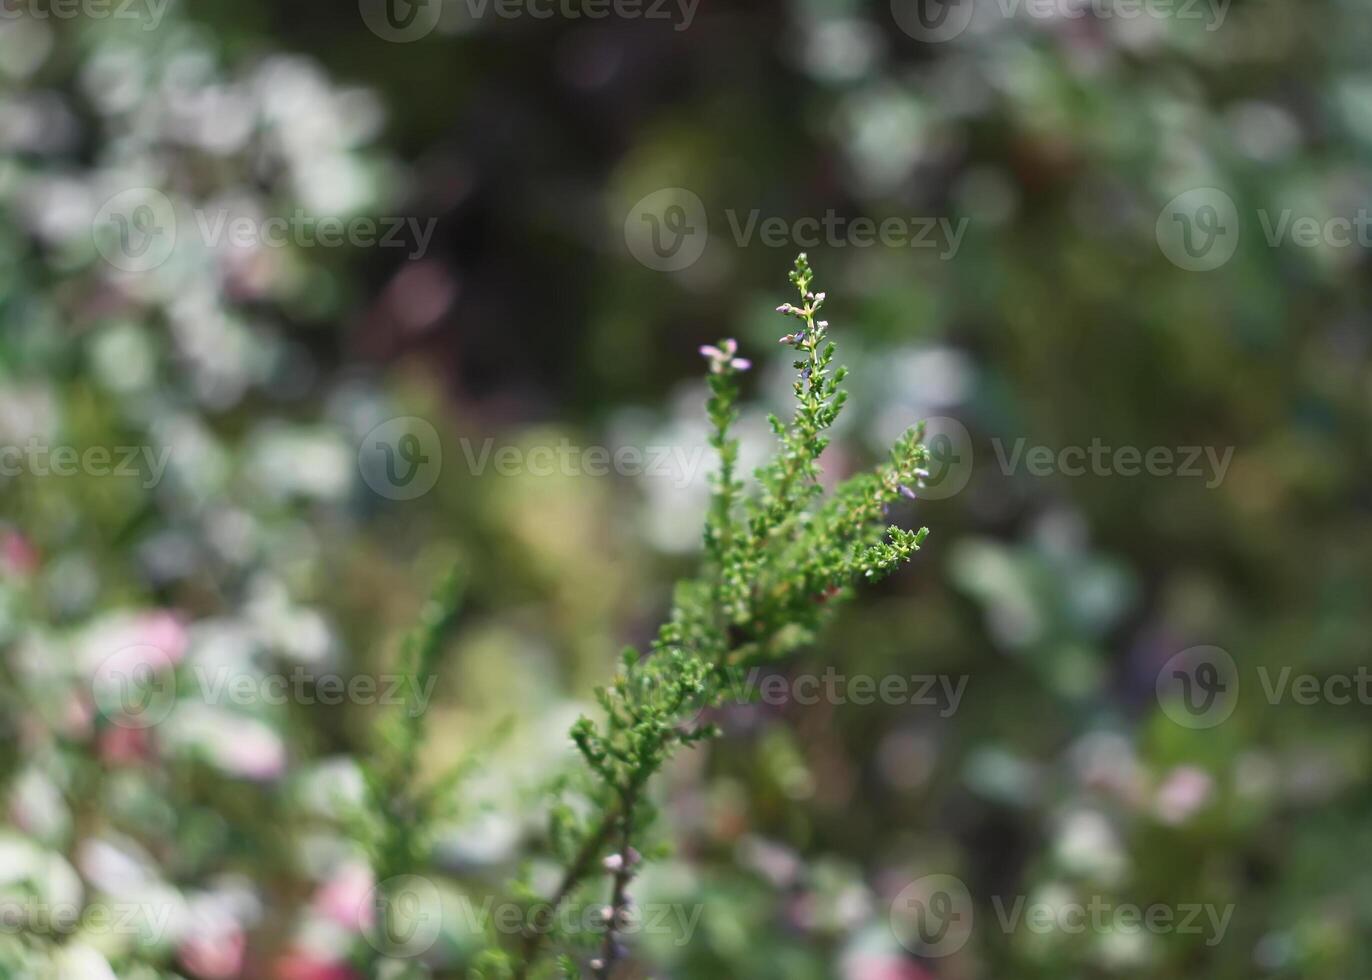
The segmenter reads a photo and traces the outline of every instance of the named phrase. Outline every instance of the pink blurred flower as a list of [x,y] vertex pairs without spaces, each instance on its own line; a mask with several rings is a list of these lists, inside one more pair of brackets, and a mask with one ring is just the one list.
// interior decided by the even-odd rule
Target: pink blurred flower
[[79,654],[80,661],[97,674],[102,670],[110,670],[112,661],[120,672],[133,672],[145,666],[157,671],[168,669],[183,661],[189,645],[188,632],[181,617],[171,610],[154,609],[108,615],[91,624],[84,633]]
[[26,578],[38,569],[39,556],[37,551],[23,534],[11,528],[0,529],[0,568],[7,574]]
[[284,773],[287,763],[285,747],[278,735],[268,727],[256,721],[246,721],[237,725],[231,742],[217,747],[214,753],[214,759],[219,766],[234,775],[257,781],[272,781]]
[[360,975],[341,961],[325,959],[307,951],[298,950],[289,953],[277,961],[274,972],[275,980],[361,980]]
[[359,862],[346,865],[320,887],[314,899],[315,910],[322,916],[351,930],[362,932],[374,923],[374,908],[369,900],[374,884],[374,877],[369,867]]
[[1172,771],[1159,789],[1155,801],[1155,811],[1160,821],[1174,826],[1183,823],[1208,803],[1212,795],[1214,787],[1213,779],[1204,771],[1194,766],[1180,766]]
[[135,624],[137,636],[132,642],[150,645],[164,652],[172,663],[178,663],[184,658],[188,645],[188,635],[184,623],[176,614],[166,610],[156,610],[139,614]]
[[243,968],[246,945],[246,935],[237,923],[228,921],[209,930],[197,932],[184,940],[179,949],[179,957],[184,967],[192,974],[205,980],[230,980],[239,976]]
[[86,691],[71,693],[65,704],[61,720],[61,730],[68,737],[75,740],[84,740],[90,736],[94,729],[95,707]]
[[279,732],[261,720],[214,706],[184,700],[176,705],[175,724],[169,734],[169,740],[181,749],[191,749],[204,755],[213,765],[230,776],[257,781],[270,781],[282,776],[287,766],[287,750]]
[[122,726],[111,726],[101,731],[98,742],[98,751],[101,761],[108,765],[138,765],[150,759],[152,755],[152,744],[148,730]]
[[843,980],[933,980],[932,975],[924,970],[919,965],[905,957],[889,953],[863,952],[844,957],[842,974]]
[[710,369],[713,374],[725,374],[737,371],[745,371],[750,369],[752,365],[750,360],[736,357],[737,347],[737,341],[731,338],[723,341],[719,346],[711,345],[704,345],[699,348],[699,352],[710,362]]

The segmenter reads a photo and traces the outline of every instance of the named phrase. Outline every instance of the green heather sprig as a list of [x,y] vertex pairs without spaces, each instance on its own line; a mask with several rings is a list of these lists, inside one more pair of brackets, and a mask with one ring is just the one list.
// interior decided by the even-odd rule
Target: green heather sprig
[[[418,623],[402,642],[397,671],[407,679],[405,703],[385,712],[376,725],[377,743],[361,765],[364,792],[361,806],[350,815],[352,836],[365,847],[379,889],[384,891],[397,876],[418,873],[428,865],[435,829],[451,813],[456,785],[471,766],[476,754],[466,757],[431,782],[422,785],[418,778],[419,752],[425,736],[426,718],[422,691],[428,690],[428,680],[436,675],[440,654],[460,611],[464,585],[463,578],[455,569],[442,581],[421,610]],[[375,948],[368,946],[361,950],[366,976],[376,977],[381,956]],[[396,908],[396,902],[384,901],[376,903],[382,911]]]
[[[583,716],[570,732],[587,768],[592,817],[578,824],[567,808],[555,807],[552,840],[565,865],[559,885],[540,907],[517,950],[488,949],[473,972],[476,977],[522,980],[533,976],[555,940],[567,949],[547,966],[558,976],[582,976],[573,952],[580,949],[593,977],[607,978],[624,951],[616,934],[625,921],[629,887],[643,858],[638,853],[653,816],[647,793],[649,782],[676,750],[713,736],[714,728],[692,723],[699,712],[726,700],[732,669],[779,658],[809,641],[858,580],[877,580],[908,560],[924,541],[928,529],[913,532],[885,523],[887,507],[902,497],[914,498],[928,457],[917,428],[898,439],[887,463],[844,482],[825,500],[818,462],[845,402],[845,368],[833,368],[835,345],[828,340],[828,321],[819,318],[826,294],[812,290],[813,272],[802,253],[789,276],[800,298],[777,309],[798,324],[779,341],[796,352],[795,408],[789,421],[769,417],[780,446],[770,462],[755,472],[756,491],[749,493],[736,474],[739,445],[731,430],[737,419],[738,375],[752,367],[731,339],[700,349],[708,362],[710,442],[720,458],[704,533],[705,561],[700,575],[677,585],[672,612],[646,654],[627,648],[614,681],[596,692],[604,716],[599,723]],[[553,934],[554,914],[567,900],[607,886],[603,936],[589,947],[585,937]]]

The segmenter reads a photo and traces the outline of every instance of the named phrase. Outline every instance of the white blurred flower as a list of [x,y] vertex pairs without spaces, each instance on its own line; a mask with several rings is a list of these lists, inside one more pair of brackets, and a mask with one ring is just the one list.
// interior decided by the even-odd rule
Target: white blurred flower
[[94,375],[104,387],[112,391],[124,394],[146,390],[153,381],[156,373],[156,354],[153,342],[147,330],[137,323],[127,322],[104,329],[93,336],[89,344],[89,355]]
[[356,759],[350,756],[336,756],[321,761],[301,775],[297,781],[297,789],[303,806],[312,814],[323,817],[336,817],[362,804],[365,799],[365,783]]
[[1055,853],[1065,871],[1089,877],[1099,882],[1110,884],[1122,880],[1128,868],[1128,860],[1114,827],[1104,815],[1096,811],[1083,809],[1071,812],[1062,819],[1055,841]]
[[255,483],[278,500],[295,495],[322,500],[342,500],[350,490],[355,478],[355,454],[336,432],[304,427],[289,428],[273,426],[254,433],[247,442],[245,467]]
[[482,867],[491,867],[511,859],[521,838],[519,824],[504,814],[488,810],[477,814],[459,826],[450,827],[443,835],[438,847],[445,856],[464,864]]
[[216,437],[199,417],[188,413],[161,416],[154,424],[152,430],[153,442],[167,451],[167,476],[173,479],[178,487],[198,503],[204,502],[222,490],[229,473],[229,460],[227,452]]
[[57,844],[68,834],[71,824],[71,814],[61,790],[47,772],[35,765],[29,765],[14,780],[9,801],[11,817],[18,828],[35,839],[50,844]]
[[55,980],[119,980],[108,962],[101,953],[87,945],[76,943],[61,948],[54,956]]
[[10,445],[24,445],[31,439],[37,439],[40,443],[52,441],[60,424],[60,413],[52,392],[48,388],[33,384],[26,385],[7,382],[0,390],[0,442]]
[[289,658],[305,663],[318,664],[328,661],[336,649],[334,634],[323,614],[312,608],[293,603],[285,587],[278,581],[261,576],[253,584],[253,592],[244,612],[259,632],[265,645]]
[[53,33],[47,23],[36,18],[22,17],[16,18],[10,13],[0,23],[0,76],[16,79],[23,79],[35,73],[47,59],[53,47]]
[[175,614],[166,610],[111,613],[94,620],[83,631],[77,645],[77,663],[82,673],[93,673],[115,653],[131,648],[152,648],[147,654],[149,666],[157,668],[181,662],[188,648],[188,634],[185,626]]
[[233,712],[205,705],[183,703],[165,725],[169,742],[181,749],[196,752],[228,775],[258,781],[269,781],[279,778],[286,770],[287,754],[285,745],[279,734],[265,722]]
[[21,904],[26,900],[35,899],[49,907],[80,907],[83,900],[84,889],[78,874],[60,854],[46,850],[34,841],[12,834],[0,833],[0,902]]
[[1147,964],[1150,958],[1152,940],[1148,934],[1140,930],[1125,931],[1116,929],[1111,929],[1104,932],[1097,940],[1097,950],[1100,961],[1113,972],[1132,972]]
[[1131,803],[1138,802],[1142,786],[1141,774],[1133,745],[1127,737],[1116,732],[1097,731],[1085,735],[1072,746],[1071,757],[1079,782],[1088,789],[1102,790],[1119,800]]
[[82,69],[81,84],[85,96],[101,111],[108,114],[126,111],[134,106],[145,95],[148,79],[148,64],[135,48],[107,42],[98,47]]

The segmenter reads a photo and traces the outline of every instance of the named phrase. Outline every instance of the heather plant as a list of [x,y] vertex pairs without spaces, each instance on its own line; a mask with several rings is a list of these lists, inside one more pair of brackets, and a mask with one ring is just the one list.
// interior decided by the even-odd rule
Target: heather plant
[[[363,845],[373,870],[379,892],[372,911],[379,916],[395,914],[398,904],[387,891],[395,880],[421,866],[432,845],[432,830],[453,811],[453,789],[474,757],[463,758],[430,783],[420,784],[415,777],[425,733],[425,706],[419,699],[420,683],[410,684],[405,702],[385,714],[376,727],[377,742],[370,757],[359,764],[363,782],[362,804],[350,811],[352,836]],[[413,682],[420,682],[435,674],[444,642],[457,618],[462,599],[463,579],[456,569],[445,578],[421,610],[418,623],[401,644],[399,670]],[[374,974],[385,946],[375,941],[361,950],[369,975]],[[385,938],[388,924],[380,923],[374,935]]]
[[[768,418],[779,445],[770,462],[756,471],[753,489],[737,476],[739,442],[732,432],[738,417],[739,376],[751,367],[732,338],[700,349],[708,364],[710,441],[719,458],[704,532],[705,558],[700,574],[678,585],[671,613],[646,652],[625,648],[614,681],[596,691],[602,719],[580,718],[570,732],[585,768],[562,783],[563,796],[583,795],[580,810],[564,798],[552,807],[549,846],[564,868],[553,895],[541,898],[521,880],[518,891],[534,911],[514,949],[494,941],[473,970],[476,977],[523,978],[547,975],[580,976],[583,963],[594,977],[607,978],[624,951],[619,934],[629,915],[630,887],[652,848],[651,781],[675,752],[719,734],[713,725],[696,723],[700,713],[727,700],[734,671],[777,660],[809,642],[838,605],[852,596],[855,582],[878,580],[909,559],[924,540],[928,530],[910,531],[887,523],[888,508],[903,498],[915,499],[927,456],[917,428],[907,432],[891,450],[889,462],[847,480],[826,496],[820,482],[820,458],[847,397],[844,368],[834,366],[835,347],[821,313],[827,297],[813,288],[813,271],[802,253],[788,276],[799,298],[778,308],[796,326],[779,341],[795,353],[794,410],[790,419]],[[601,929],[573,931],[556,922],[558,909],[572,900],[604,903]],[[395,788],[373,785],[377,800],[390,799]]]

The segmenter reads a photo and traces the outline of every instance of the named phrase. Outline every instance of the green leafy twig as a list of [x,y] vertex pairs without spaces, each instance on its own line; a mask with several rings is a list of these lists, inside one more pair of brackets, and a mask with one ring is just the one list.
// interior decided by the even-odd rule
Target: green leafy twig
[[[737,419],[738,375],[751,367],[731,338],[700,349],[709,362],[711,442],[720,459],[704,534],[706,564],[699,577],[679,584],[670,617],[661,628],[648,656],[626,649],[615,681],[596,692],[605,718],[600,725],[583,716],[570,733],[594,781],[598,816],[590,822],[545,910],[547,921],[601,867],[612,875],[607,934],[591,966],[598,977],[607,977],[617,957],[616,924],[625,911],[634,833],[644,833],[648,820],[635,820],[635,809],[650,780],[677,748],[711,737],[714,728],[692,724],[695,714],[726,699],[733,665],[778,658],[811,638],[839,602],[851,596],[853,582],[876,580],[908,560],[924,541],[928,529],[911,532],[885,523],[886,509],[902,498],[915,498],[927,457],[918,428],[899,439],[887,464],[844,482],[828,500],[814,505],[823,495],[818,461],[829,442],[827,434],[846,403],[845,368],[832,366],[836,349],[819,314],[826,294],[813,291],[813,271],[802,253],[789,276],[799,295],[799,305],[785,304],[778,311],[799,321],[798,329],[780,339],[796,352],[795,410],[789,423],[769,417],[780,446],[771,462],[754,473],[759,491],[749,498],[735,474],[739,447],[731,432]],[[542,953],[546,929],[537,922],[525,935],[514,963],[494,974],[522,980],[530,976]],[[619,854],[600,862],[619,830]]]
[[[453,787],[474,764],[477,753],[468,755],[427,785],[421,785],[416,775],[426,728],[426,703],[420,693],[436,673],[443,645],[457,618],[461,604],[464,582],[456,569],[443,580],[421,610],[418,624],[404,639],[397,668],[407,681],[405,703],[384,714],[377,724],[377,746],[362,765],[363,799],[359,812],[354,815],[354,836],[366,847],[378,889],[385,889],[394,878],[426,866],[433,827],[448,814]],[[369,946],[364,955],[367,976],[375,976],[381,953]]]

